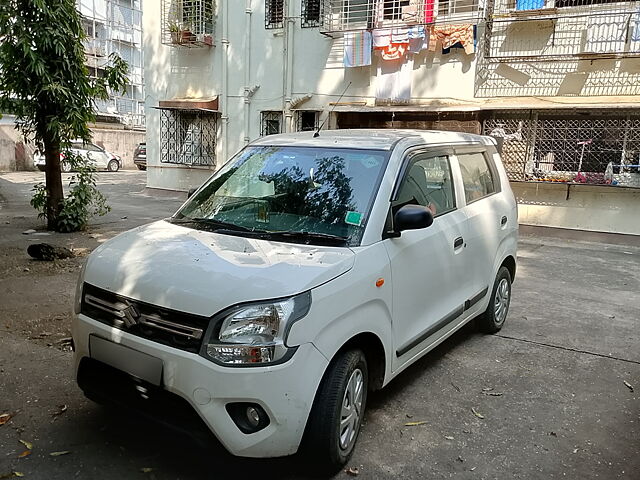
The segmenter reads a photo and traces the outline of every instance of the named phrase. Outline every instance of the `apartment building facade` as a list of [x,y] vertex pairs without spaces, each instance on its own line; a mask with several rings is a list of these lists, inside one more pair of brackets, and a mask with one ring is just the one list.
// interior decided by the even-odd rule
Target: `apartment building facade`
[[108,101],[98,101],[97,106],[99,115],[105,120],[110,119],[127,126],[143,128],[145,123],[144,106],[144,80],[142,10],[142,0],[77,0],[77,7],[81,15],[86,35],[85,46],[86,61],[90,75],[98,77],[104,75],[104,68],[108,63],[110,54],[115,53],[128,63],[128,82],[125,92],[114,93]]
[[495,135],[503,145],[503,157],[520,203],[521,222],[532,224],[640,235],[640,223],[634,212],[640,201],[640,10],[640,1],[578,0],[163,0],[145,5],[144,19],[148,176],[149,187],[185,190],[202,183],[212,172],[252,139],[274,133],[322,128],[408,128],[458,130]]

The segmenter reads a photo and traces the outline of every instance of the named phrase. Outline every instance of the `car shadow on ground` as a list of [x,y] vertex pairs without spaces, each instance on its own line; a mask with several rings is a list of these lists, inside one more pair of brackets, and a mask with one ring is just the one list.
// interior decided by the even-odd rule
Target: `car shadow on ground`
[[[240,474],[246,476],[258,475],[262,478],[295,479],[308,478],[331,478],[317,471],[304,454],[272,459],[254,459],[235,457],[229,454],[213,436],[208,441],[198,440],[162,425],[123,412],[114,408],[92,405],[88,414],[87,424],[96,426],[92,441],[105,444],[104,454],[122,458],[125,463],[134,463],[136,469],[153,468],[154,479],[175,478],[203,478],[208,477],[225,478]],[[471,322],[435,349],[411,366],[382,391],[370,393],[368,403],[371,410],[381,407],[387,402],[403,394],[404,390],[417,382],[426,371],[435,368],[444,356],[477,334],[474,324]],[[167,412],[167,417],[171,417],[171,412]]]

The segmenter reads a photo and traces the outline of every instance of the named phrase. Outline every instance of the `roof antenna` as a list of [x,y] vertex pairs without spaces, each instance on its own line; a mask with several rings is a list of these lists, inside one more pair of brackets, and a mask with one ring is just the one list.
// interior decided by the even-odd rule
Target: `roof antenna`
[[319,137],[319,133],[327,121],[329,117],[333,112],[334,111],[336,106],[340,101],[352,83],[351,80],[338,99],[337,102],[334,103],[333,107],[323,122],[314,133],[313,138],[315,138]]

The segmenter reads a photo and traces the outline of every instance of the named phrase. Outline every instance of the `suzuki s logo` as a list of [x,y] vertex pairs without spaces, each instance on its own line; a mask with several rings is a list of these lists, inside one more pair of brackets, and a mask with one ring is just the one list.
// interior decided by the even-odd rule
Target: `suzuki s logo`
[[130,328],[137,324],[140,317],[139,313],[133,305],[129,305],[124,309],[118,312],[126,328]]

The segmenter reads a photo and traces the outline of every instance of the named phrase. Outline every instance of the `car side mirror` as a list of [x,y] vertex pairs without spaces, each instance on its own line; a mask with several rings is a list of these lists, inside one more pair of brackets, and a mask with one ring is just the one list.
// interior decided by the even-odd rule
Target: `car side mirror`
[[413,230],[426,228],[432,225],[433,221],[433,215],[430,209],[426,207],[418,205],[405,205],[396,212],[394,219],[394,226],[397,233],[406,230]]
[[190,189],[189,189],[187,194],[187,198],[190,198],[197,190],[197,188],[192,188]]

